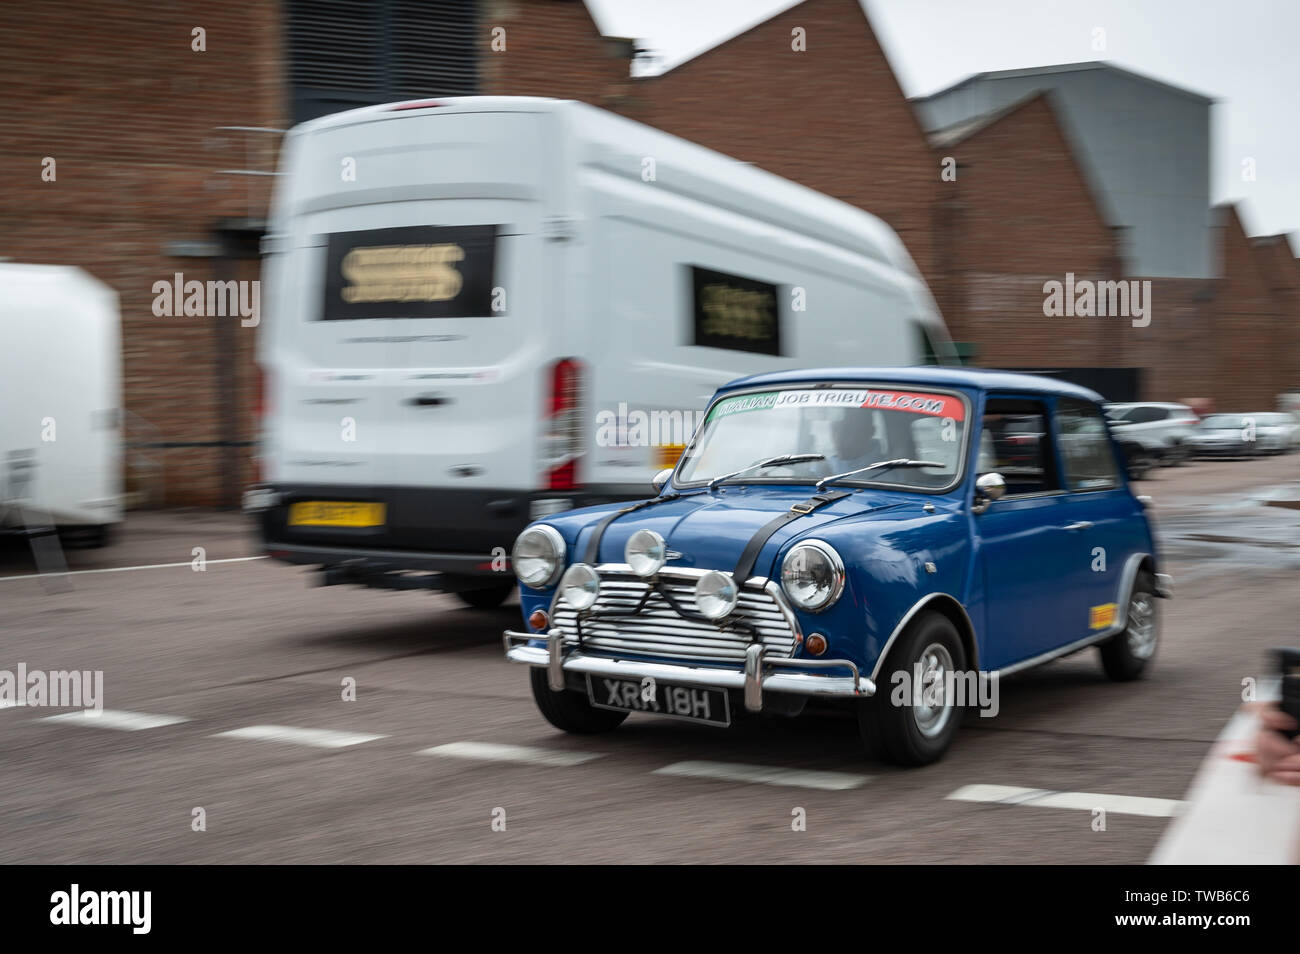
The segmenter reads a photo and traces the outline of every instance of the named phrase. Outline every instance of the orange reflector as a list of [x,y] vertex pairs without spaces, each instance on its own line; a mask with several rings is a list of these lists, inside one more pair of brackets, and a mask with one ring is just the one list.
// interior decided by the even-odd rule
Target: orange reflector
[[822,634],[814,633],[809,636],[806,641],[806,647],[808,652],[815,656],[819,656],[825,653],[828,647],[827,640]]
[[542,631],[549,625],[549,617],[545,610],[539,608],[532,613],[528,619],[529,625],[535,630]]

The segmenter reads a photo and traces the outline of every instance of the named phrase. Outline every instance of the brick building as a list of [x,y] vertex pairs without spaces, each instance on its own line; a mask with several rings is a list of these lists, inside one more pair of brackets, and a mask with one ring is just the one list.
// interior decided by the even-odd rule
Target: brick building
[[[1132,368],[1142,396],[1157,400],[1207,395],[1224,407],[1271,408],[1276,392],[1300,385],[1300,269],[1284,236],[1250,239],[1234,209],[1204,210],[1205,239],[1181,250],[1202,269],[1141,271],[1152,243],[1139,240],[1071,132],[1078,100],[1032,87],[952,122],[936,123],[903,94],[858,0],[806,0],[658,77],[630,77],[631,44],[602,36],[582,0],[434,0],[416,5],[393,0],[252,0],[222,7],[185,0],[162,8],[67,0],[54,9],[0,5],[0,74],[8,94],[0,129],[0,257],[81,266],[118,290],[122,305],[125,396],[133,458],[161,462],[167,504],[232,504],[249,477],[257,375],[252,356],[255,331],[232,319],[154,316],[152,285],[179,272],[187,279],[254,279],[280,131],[308,118],[351,106],[411,97],[476,93],[546,95],[586,100],[753,163],[871,211],[897,229],[932,287],[956,338],[972,345],[978,363],[1053,369]],[[1151,278],[1157,313],[1146,329],[1115,319],[1045,318],[1042,282],[1068,272],[1101,280]],[[947,156],[958,162],[955,182],[940,177]],[[41,178],[48,157],[57,163],[54,181]],[[1196,206],[1186,189],[1175,216]],[[801,30],[806,49],[791,46]]]

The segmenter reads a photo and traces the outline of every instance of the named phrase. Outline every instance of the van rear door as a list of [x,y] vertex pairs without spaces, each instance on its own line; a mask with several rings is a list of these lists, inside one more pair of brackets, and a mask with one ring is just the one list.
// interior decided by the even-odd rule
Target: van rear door
[[[403,487],[530,488],[536,484],[538,373],[552,289],[541,232],[541,116],[522,112],[468,112],[449,107],[364,114],[355,124],[322,127],[306,135],[292,167],[296,267],[288,280],[297,291],[295,329],[280,350],[301,364],[290,403],[292,446],[280,475],[288,481],[319,479],[324,469],[293,465],[312,454],[338,462],[335,475],[349,481]],[[357,423],[351,441],[340,440],[340,420],[351,415]]]

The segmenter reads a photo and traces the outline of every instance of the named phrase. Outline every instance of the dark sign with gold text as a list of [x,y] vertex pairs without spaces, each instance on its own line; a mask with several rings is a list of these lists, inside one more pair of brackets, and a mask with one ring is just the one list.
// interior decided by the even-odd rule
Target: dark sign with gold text
[[693,345],[774,355],[782,355],[778,294],[778,285],[692,266],[693,298]]
[[493,294],[497,225],[477,226],[413,226],[335,233],[328,235],[325,298],[322,319],[442,318],[486,316],[504,313],[504,308],[494,309]]

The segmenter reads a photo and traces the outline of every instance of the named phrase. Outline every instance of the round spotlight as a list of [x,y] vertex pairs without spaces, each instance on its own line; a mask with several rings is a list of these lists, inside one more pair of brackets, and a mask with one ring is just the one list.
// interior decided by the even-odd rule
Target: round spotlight
[[729,574],[714,570],[706,573],[698,580],[695,588],[694,599],[697,610],[705,617],[712,620],[722,619],[733,612],[738,603],[739,589],[734,580]]
[[588,609],[596,603],[599,594],[600,578],[594,568],[584,563],[574,563],[565,573],[560,582],[561,597],[567,604],[580,611]]
[[826,638],[821,633],[813,633],[806,639],[805,646],[809,654],[816,656],[821,656],[827,651],[828,645]]
[[625,561],[636,575],[643,577],[651,577],[660,571],[666,562],[667,548],[663,537],[654,531],[646,529],[642,529],[635,532],[629,539],[625,549]]
[[549,624],[549,616],[545,610],[539,608],[531,613],[528,618],[528,622],[531,628],[537,631],[544,631]]

